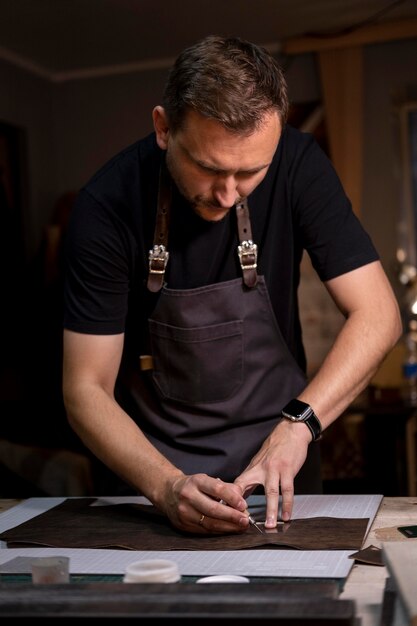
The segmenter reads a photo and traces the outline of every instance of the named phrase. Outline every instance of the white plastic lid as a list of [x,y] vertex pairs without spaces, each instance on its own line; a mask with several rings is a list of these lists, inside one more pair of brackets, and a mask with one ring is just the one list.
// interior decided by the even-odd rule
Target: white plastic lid
[[201,578],[196,581],[198,583],[248,583],[251,581],[247,577],[239,575],[214,575],[210,576]]

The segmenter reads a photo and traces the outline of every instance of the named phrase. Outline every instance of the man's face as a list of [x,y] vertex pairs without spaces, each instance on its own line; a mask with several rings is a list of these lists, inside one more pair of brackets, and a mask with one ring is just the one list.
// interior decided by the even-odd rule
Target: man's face
[[192,111],[188,113],[182,128],[174,134],[170,132],[163,108],[157,107],[154,111],[154,120],[158,143],[160,147],[167,150],[167,165],[172,177],[181,193],[190,203],[199,216],[208,221],[220,221],[236,203],[247,197],[264,178],[277,147],[281,132],[281,126],[278,113],[274,111],[266,114],[261,127],[250,135],[242,135],[230,132],[219,123]]

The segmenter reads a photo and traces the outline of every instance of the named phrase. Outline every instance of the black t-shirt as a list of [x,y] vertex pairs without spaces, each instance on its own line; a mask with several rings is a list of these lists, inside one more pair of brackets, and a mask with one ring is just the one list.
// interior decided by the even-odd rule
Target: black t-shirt
[[[81,191],[71,217],[67,242],[67,256],[64,327],[77,332],[96,334],[126,333],[125,358],[137,359],[146,341],[147,320],[158,296],[147,291],[148,254],[153,245],[157,201],[158,175],[162,154],[152,134],[119,153],[95,175]],[[301,367],[305,370],[305,359],[301,336],[297,296],[303,250],[307,251],[321,280],[326,281],[378,259],[378,255],[369,237],[354,214],[332,165],[312,136],[286,126],[266,177],[248,198],[254,243],[258,244],[258,273],[264,275],[275,315],[284,339]],[[231,212],[219,222],[207,222],[198,216],[174,188],[168,246],[170,256],[165,277],[168,287],[186,289],[233,279],[242,276],[237,253],[238,239],[235,211]]]

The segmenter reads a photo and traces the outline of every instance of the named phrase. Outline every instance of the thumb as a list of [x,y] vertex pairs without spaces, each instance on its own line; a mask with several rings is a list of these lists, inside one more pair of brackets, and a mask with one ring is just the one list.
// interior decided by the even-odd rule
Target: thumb
[[248,484],[244,479],[242,475],[235,479],[234,484],[238,486],[240,488],[242,496],[245,499],[252,494],[252,493],[258,485],[260,483],[254,483],[252,482]]

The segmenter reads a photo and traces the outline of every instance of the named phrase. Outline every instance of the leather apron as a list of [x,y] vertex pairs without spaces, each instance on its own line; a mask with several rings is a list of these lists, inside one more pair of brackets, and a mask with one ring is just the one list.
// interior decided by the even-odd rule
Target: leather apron
[[[243,277],[192,289],[171,289],[162,281],[169,254],[161,241],[167,242],[170,195],[162,193],[165,183],[161,179],[154,249],[150,251],[150,272],[147,287],[154,292],[160,290],[159,299],[149,319],[149,335],[153,368],[134,376],[130,391],[134,398],[140,418],[139,425],[156,448],[186,474],[204,473],[232,482],[246,467],[263,442],[280,420],[280,411],[289,400],[297,396],[306,385],[306,377],[287,347],[275,318],[264,278],[256,273],[256,248],[251,239],[249,212],[246,202],[236,206]],[[295,480],[296,493],[322,493],[320,466],[319,443],[310,443],[306,462]]]

